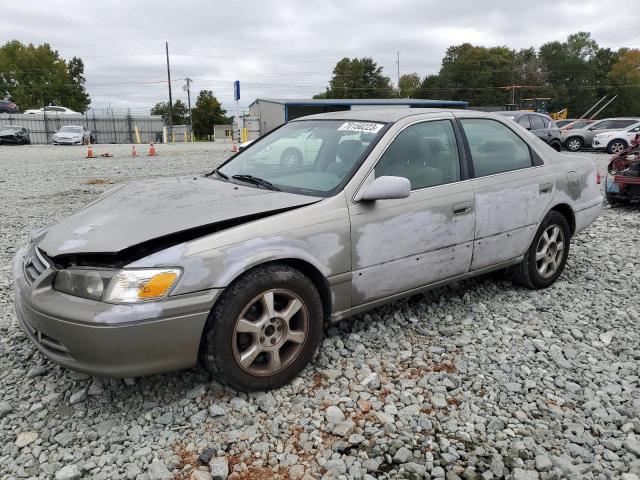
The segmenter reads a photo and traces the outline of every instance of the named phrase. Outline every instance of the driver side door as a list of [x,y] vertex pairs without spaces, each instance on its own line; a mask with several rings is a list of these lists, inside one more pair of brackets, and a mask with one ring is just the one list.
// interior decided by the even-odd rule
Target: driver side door
[[453,123],[449,119],[420,122],[408,126],[397,135],[381,156],[371,174],[377,177],[385,175],[406,177],[411,182],[412,190],[408,198],[351,203],[349,209],[351,224],[352,272],[352,306],[356,307],[466,273],[471,264],[475,218],[473,189],[466,179],[466,169],[461,167],[463,157],[460,153]]

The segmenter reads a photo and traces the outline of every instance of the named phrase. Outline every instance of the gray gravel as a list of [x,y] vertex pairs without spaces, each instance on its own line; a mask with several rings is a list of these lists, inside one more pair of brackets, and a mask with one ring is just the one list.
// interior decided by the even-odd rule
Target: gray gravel
[[[97,146],[98,153],[105,150],[123,157],[87,160],[81,147],[0,147],[0,155],[0,453],[0,478],[110,479],[319,478],[547,479],[640,479],[640,295],[640,211],[636,208],[605,209],[597,223],[574,239],[566,272],[553,287],[538,293],[514,287],[499,274],[464,282],[389,305],[329,328],[318,358],[290,385],[272,392],[244,395],[223,388],[198,369],[143,378],[127,382],[89,377],[53,365],[33,349],[14,321],[9,265],[18,245],[26,243],[30,231],[72,213],[111,185],[87,181],[95,179],[117,183],[148,176],[203,173],[228,156],[228,144],[159,146],[160,157],[130,159],[128,146]],[[608,157],[591,153],[603,171]]]

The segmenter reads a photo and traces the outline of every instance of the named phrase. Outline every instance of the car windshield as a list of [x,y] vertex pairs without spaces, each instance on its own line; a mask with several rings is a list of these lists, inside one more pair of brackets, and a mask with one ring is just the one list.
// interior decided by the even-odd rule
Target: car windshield
[[332,120],[304,120],[289,123],[251,144],[217,170],[215,172],[227,179],[254,185],[258,188],[266,188],[316,196],[330,196],[347,180],[358,167],[365,151],[380,138],[385,124],[379,122]]
[[60,129],[60,133],[61,132],[82,133],[83,130],[82,127],[74,126],[65,126]]

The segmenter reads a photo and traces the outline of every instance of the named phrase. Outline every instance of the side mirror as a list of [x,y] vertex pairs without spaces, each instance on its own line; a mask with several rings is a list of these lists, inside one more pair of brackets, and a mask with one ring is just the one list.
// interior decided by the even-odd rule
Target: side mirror
[[411,190],[411,186],[410,182],[407,178],[394,176],[382,176],[377,178],[371,183],[363,187],[359,192],[355,201],[371,201],[387,199],[400,199],[409,197]]

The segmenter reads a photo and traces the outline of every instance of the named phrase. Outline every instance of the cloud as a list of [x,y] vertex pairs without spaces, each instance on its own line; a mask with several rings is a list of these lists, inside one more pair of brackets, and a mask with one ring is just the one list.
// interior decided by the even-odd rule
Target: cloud
[[633,19],[637,4],[632,0],[609,1],[586,0],[577,4],[571,1],[543,0],[522,3],[504,0],[442,2],[417,0],[398,0],[391,2],[373,2],[369,0],[248,1],[227,3],[198,0],[175,2],[155,0],[85,2],[77,0],[50,0],[43,2],[25,0],[3,4],[3,27],[0,33],[0,42],[16,39],[23,42],[48,43],[65,57],[79,56],[85,61],[87,84],[94,108],[130,109],[140,113],[168,97],[164,42],[169,41],[173,97],[186,102],[186,94],[182,89],[185,77],[193,78],[192,103],[199,89],[211,89],[231,114],[239,111],[233,100],[233,80],[242,82],[241,110],[258,97],[307,98],[324,90],[336,62],[344,56],[372,56],[395,82],[396,75],[396,51],[400,51],[401,73],[418,72],[421,76],[438,70],[445,50],[450,45],[468,42],[485,45],[506,45],[512,48],[538,47],[547,41],[560,40],[577,31],[590,31],[600,45],[615,48],[640,45],[640,34]]

